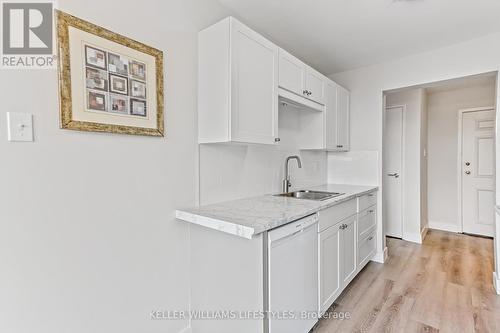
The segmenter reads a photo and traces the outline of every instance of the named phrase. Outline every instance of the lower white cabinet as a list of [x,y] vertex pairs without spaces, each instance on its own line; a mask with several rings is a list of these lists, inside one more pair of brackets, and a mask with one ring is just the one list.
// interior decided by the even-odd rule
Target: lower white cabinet
[[358,249],[358,265],[361,266],[368,262],[374,254],[376,250],[376,239],[375,237],[376,233],[374,229],[372,232],[368,234],[365,238],[361,239],[360,238]]
[[[356,223],[356,215],[353,215],[324,230],[319,233],[319,256],[320,260],[319,271],[320,278],[319,293],[319,308],[320,312],[326,311],[333,303],[336,298],[355,275],[357,270],[357,244]],[[338,209],[337,205],[320,213],[320,219],[334,215],[333,213]]]
[[319,311],[322,315],[329,308],[344,289],[367,263],[371,260],[376,251],[376,205],[376,194],[372,192],[356,199],[349,200],[319,212],[318,244],[319,252]]
[[343,229],[341,236],[341,248],[342,266],[341,264],[342,272],[342,282],[344,286],[348,284],[356,274],[357,264],[357,245],[356,222],[357,216],[353,216],[342,222]]
[[340,256],[341,250],[341,233],[340,224],[338,224],[328,228],[319,234],[320,267],[320,283],[319,287],[320,307],[320,311],[323,312],[327,310],[329,306],[333,303],[335,299],[341,292],[341,270],[340,268],[342,260]]

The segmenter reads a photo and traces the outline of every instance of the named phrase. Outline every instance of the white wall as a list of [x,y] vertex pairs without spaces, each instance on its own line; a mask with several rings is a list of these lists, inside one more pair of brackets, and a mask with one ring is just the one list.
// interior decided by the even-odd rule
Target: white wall
[[421,161],[421,152],[426,148],[421,145],[425,144],[425,139],[422,139],[425,130],[425,126],[422,122],[425,117],[425,91],[422,89],[410,89],[406,90],[393,92],[387,94],[386,103],[387,107],[400,106],[404,106],[404,120],[403,129],[404,133],[403,150],[403,168],[402,172],[403,188],[403,239],[417,242],[421,241],[420,236],[422,225],[422,210],[426,205],[422,200],[421,194],[425,183],[425,166]]
[[428,184],[429,206],[428,210],[430,226],[434,228],[455,231],[461,231],[461,223],[458,219],[459,202],[457,197],[458,185],[457,175],[458,143],[458,110],[466,108],[495,106],[495,86],[493,82],[448,90],[429,91],[428,98],[429,124],[428,137],[429,142],[428,157],[428,164],[429,180]]
[[[189,234],[187,225],[174,219],[174,208],[195,204],[196,149],[197,31],[227,15],[226,11],[213,1],[178,0],[112,1],[59,0],[62,10],[163,50],[165,57],[165,112],[166,138],[158,138],[78,132],[59,129],[57,76],[55,71],[2,71],[0,75],[2,106],[0,114],[0,262],[2,267],[0,277],[0,332],[18,333],[89,332],[179,332],[188,325],[187,321],[151,321],[149,315],[153,309],[184,310],[189,307]],[[6,111],[30,112],[34,114],[35,143],[9,143],[6,139]]]
[[[382,152],[383,104],[383,91],[399,88],[425,84],[431,82],[444,80],[498,70],[500,66],[500,32],[491,35],[432,51],[403,58],[371,66],[332,75],[333,79],[350,90],[351,94],[351,150],[356,151],[377,151],[380,157]],[[371,167],[379,170],[378,178],[371,180],[380,185],[382,178],[380,158],[377,163]],[[378,244],[379,255],[385,247],[384,238],[379,235]],[[383,235],[381,215],[379,214],[379,224],[378,234]],[[330,173],[334,173],[336,169],[334,165],[329,166]],[[353,163],[351,170],[357,170],[358,166]],[[499,193],[497,191],[497,203],[500,203]],[[500,169],[500,163],[497,163],[497,174]],[[381,200],[378,206],[380,212],[382,209]],[[329,178],[335,178],[335,175],[329,174]],[[497,149],[500,147],[497,140]],[[353,172],[352,177],[356,177]],[[497,180],[497,186],[500,176]]]

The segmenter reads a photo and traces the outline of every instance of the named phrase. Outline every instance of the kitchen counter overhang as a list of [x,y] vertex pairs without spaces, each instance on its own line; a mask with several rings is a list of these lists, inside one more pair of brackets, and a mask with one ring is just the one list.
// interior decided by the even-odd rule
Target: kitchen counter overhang
[[192,208],[176,210],[176,218],[188,222],[244,238],[251,239],[259,234],[294,221],[340,203],[377,190],[378,186],[368,186],[337,184],[328,184],[320,186],[315,186],[306,189],[330,192],[339,192],[345,194],[323,201],[316,201],[267,195],[224,202]]

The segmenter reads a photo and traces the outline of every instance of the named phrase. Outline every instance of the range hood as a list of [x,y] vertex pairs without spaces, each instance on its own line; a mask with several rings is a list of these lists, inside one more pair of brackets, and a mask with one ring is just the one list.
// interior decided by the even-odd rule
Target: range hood
[[298,95],[287,90],[282,88],[278,88],[279,102],[284,103],[295,108],[302,109],[306,109],[315,111],[319,112],[323,112],[325,107],[324,105],[318,103]]

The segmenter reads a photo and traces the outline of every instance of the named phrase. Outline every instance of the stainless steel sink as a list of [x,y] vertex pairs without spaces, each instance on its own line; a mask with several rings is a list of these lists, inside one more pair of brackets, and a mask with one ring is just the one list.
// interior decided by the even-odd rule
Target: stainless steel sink
[[317,191],[305,190],[299,190],[301,191],[297,191],[286,193],[284,193],[276,195],[277,196],[294,198],[299,199],[314,200],[318,201],[330,199],[344,194],[346,193],[330,192]]

